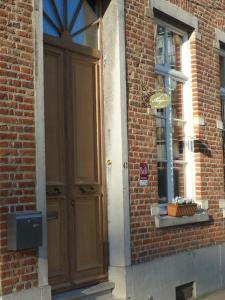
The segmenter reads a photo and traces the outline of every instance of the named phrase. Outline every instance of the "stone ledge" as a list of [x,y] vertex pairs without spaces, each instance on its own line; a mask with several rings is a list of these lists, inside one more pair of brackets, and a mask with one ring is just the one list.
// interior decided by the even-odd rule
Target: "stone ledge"
[[88,300],[105,300],[112,299],[112,290],[114,289],[115,285],[114,283],[110,282],[105,282],[87,288],[83,288],[58,294],[52,297],[52,300],[77,300],[81,299]]
[[170,3],[169,1],[161,0],[151,0],[151,7],[156,9],[180,21],[188,25],[198,31],[198,18],[196,17],[192,14],[182,9],[174,4]]
[[207,213],[205,212],[206,213],[196,214],[193,216],[174,217],[166,216],[155,216],[155,224],[156,228],[160,228],[176,226],[184,225],[189,224],[205,222],[209,221],[209,217]]

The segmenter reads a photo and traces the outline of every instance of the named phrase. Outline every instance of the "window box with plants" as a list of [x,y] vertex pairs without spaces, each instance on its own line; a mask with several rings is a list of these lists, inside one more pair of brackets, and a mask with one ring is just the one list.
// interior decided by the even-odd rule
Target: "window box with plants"
[[189,216],[193,216],[196,212],[197,208],[197,204],[192,202],[192,200],[179,197],[176,197],[173,202],[169,203],[168,204],[168,216],[176,217]]
[[180,197],[176,197],[173,201],[168,203],[166,213],[155,215],[155,222],[156,228],[161,228],[165,227],[178,226],[196,223],[206,222],[210,221],[207,211],[199,206],[190,199]]

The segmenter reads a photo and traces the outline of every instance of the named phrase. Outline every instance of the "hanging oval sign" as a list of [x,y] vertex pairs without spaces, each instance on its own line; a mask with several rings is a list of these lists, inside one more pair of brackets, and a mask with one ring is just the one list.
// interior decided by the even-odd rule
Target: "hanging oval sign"
[[170,104],[171,100],[170,96],[165,93],[161,92],[158,92],[156,93],[150,97],[150,101],[149,102],[151,106],[151,108],[155,108],[157,109],[164,108],[168,106]]

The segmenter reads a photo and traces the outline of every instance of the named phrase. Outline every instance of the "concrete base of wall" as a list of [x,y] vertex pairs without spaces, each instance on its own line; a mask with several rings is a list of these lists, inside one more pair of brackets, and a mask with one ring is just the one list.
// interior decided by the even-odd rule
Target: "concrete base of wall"
[[[137,300],[166,300],[176,300],[176,287],[187,283],[194,282],[194,297],[198,297],[217,290],[225,288],[225,244],[221,245],[190,251],[157,259],[151,262],[139,264],[124,268],[125,275],[124,276],[127,286],[121,289],[121,270],[114,268],[113,271],[113,277],[115,285],[114,296],[119,298]],[[122,292],[126,289],[126,295]],[[118,276],[115,274],[118,270]]]
[[0,297],[0,300],[51,300],[51,288],[48,284],[47,286],[37,287],[39,288],[34,288],[17,292],[3,296]]

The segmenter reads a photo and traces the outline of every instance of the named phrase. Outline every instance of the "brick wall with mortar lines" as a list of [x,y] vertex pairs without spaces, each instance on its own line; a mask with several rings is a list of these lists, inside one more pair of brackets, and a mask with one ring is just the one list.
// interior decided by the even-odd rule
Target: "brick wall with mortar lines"
[[[197,224],[161,229],[156,229],[154,223],[154,217],[151,218],[150,205],[157,202],[157,169],[156,136],[155,118],[143,106],[141,94],[141,85],[143,81],[153,88],[155,83],[154,62],[154,22],[152,17],[146,16],[145,12],[150,2],[146,0],[126,0],[126,45],[128,92],[128,123],[129,157],[130,203],[132,251],[132,259],[133,263],[148,261],[158,257],[217,244],[225,241],[225,225],[219,205],[219,199],[224,199],[224,183],[222,137],[221,131],[216,128],[216,119],[220,119],[220,112],[221,108],[220,99],[219,50],[214,47],[215,29],[225,30],[224,22],[225,12],[211,8],[212,5],[225,8],[225,1],[215,1],[201,0],[169,1],[198,18],[199,22],[199,31],[202,39],[192,39],[191,46],[193,116],[202,116],[205,120],[205,126],[195,126],[194,131],[195,138],[196,190],[196,198],[209,201],[209,214],[212,221],[201,225]],[[139,168],[140,162],[148,162],[150,186],[144,188],[139,186]]]
[[36,209],[35,198],[35,138],[34,115],[34,84],[33,71],[34,50],[33,27],[33,0],[0,0],[0,295],[9,293],[37,286],[37,255],[36,250],[13,252],[7,251],[6,228],[6,213],[14,211],[27,211]]

